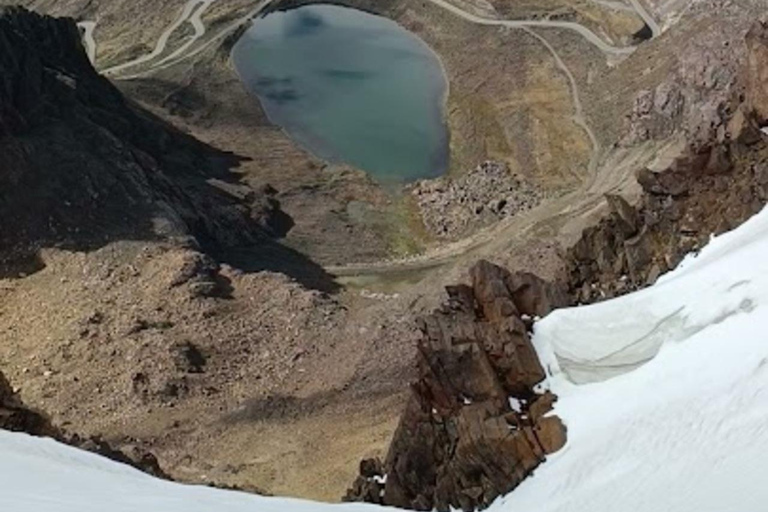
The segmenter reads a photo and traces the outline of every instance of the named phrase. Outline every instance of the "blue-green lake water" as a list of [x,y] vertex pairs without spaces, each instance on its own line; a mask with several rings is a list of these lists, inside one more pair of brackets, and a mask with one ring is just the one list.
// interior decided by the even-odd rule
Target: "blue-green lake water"
[[257,96],[271,121],[282,128],[301,145],[317,156],[331,162],[345,162],[366,171],[382,182],[403,182],[440,175],[446,171],[448,163],[448,134],[444,116],[444,106],[447,87],[441,63],[433,51],[419,38],[391,20],[346,7],[320,4],[272,13],[257,19],[233,48],[233,60],[238,73],[249,91]]

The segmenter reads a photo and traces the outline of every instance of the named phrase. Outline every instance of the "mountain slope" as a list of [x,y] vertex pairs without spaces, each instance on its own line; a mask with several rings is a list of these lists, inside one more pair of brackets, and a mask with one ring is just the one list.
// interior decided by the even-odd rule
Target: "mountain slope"
[[195,236],[201,244],[217,248],[253,243],[274,234],[270,225],[278,206],[267,195],[239,188],[229,170],[241,160],[234,155],[212,149],[173,128],[127,101],[111,83],[96,73],[81,46],[80,35],[72,20],[44,17],[19,8],[0,8],[0,201],[0,255],[4,261],[32,252],[38,247],[63,244],[77,248],[99,246],[113,239],[151,239]]
[[[768,292],[768,209],[734,231],[716,239],[700,253],[651,288],[597,305],[561,310],[538,323],[534,342],[549,371],[548,385],[561,397],[554,410],[569,424],[569,444],[513,492],[489,507],[494,512],[528,510],[540,512],[613,510],[645,512],[763,511],[768,500],[764,479],[768,464],[768,351],[766,340]],[[175,484],[154,479],[129,468],[48,441],[0,431],[0,481],[3,485],[0,506],[18,512],[84,512],[152,510],[195,512],[214,510],[233,512],[251,510],[291,512],[330,511],[365,512],[384,509],[367,505],[323,505],[293,500],[260,497]],[[605,361],[625,353],[623,373],[612,377],[605,372]],[[587,377],[597,382],[578,385]]]

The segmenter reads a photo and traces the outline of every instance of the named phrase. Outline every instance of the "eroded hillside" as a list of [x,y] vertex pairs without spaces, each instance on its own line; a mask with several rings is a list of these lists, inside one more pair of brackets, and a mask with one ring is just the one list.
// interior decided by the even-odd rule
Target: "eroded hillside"
[[[448,213],[466,193],[487,203],[493,214],[460,211],[461,234],[443,239],[422,222],[419,201],[408,188],[392,194],[358,170],[326,165],[303,151],[267,119],[256,101],[244,91],[229,61],[229,50],[251,13],[268,5],[248,1],[202,2],[188,12],[183,2],[26,2],[41,11],[72,16],[89,27],[3,10],[0,31],[5,31],[0,98],[0,152],[5,192],[0,208],[13,221],[2,225],[8,269],[0,285],[0,366],[26,403],[50,412],[55,423],[86,435],[99,434],[115,444],[152,450],[165,470],[176,479],[256,488],[274,493],[337,500],[353,479],[360,459],[384,456],[408,396],[405,383],[417,376],[413,363],[421,333],[415,320],[440,304],[443,284],[462,281],[478,258],[565,282],[575,300],[590,301],[645,285],[711,234],[742,222],[764,202],[765,146],[759,84],[765,65],[761,35],[744,36],[760,10],[758,1],[643,4],[612,2],[422,2],[403,0],[342,2],[390,17],[422,37],[442,58],[451,88],[447,109],[454,165],[443,200]],[[506,168],[515,176],[497,197],[482,184]],[[521,189],[537,199],[523,209],[503,206]],[[601,219],[607,219],[570,252],[564,251]],[[89,32],[93,39],[97,77],[88,63]],[[604,193],[620,194],[629,201],[605,201]],[[279,2],[272,9],[305,2]],[[688,215],[700,225],[692,232]]]

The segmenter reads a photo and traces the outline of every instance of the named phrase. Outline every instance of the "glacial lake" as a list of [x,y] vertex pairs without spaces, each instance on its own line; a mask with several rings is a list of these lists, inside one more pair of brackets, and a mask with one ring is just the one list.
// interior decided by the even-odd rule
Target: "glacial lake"
[[444,107],[447,85],[440,61],[431,49],[418,37],[391,20],[350,8],[321,4],[314,4],[257,18],[233,48],[233,60],[238,74],[250,92],[258,97],[270,120],[285,130],[293,139],[316,156],[333,163],[347,163],[366,171],[381,182],[397,183],[441,175],[448,167],[448,133],[444,117]]

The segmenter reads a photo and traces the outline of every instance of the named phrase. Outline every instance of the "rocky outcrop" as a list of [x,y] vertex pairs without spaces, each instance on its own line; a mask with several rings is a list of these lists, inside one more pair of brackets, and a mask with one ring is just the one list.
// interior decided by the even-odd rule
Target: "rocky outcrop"
[[738,98],[743,95],[749,81],[742,71],[750,60],[747,54],[755,50],[749,48],[758,37],[756,28],[752,28],[752,36],[745,36],[750,27],[750,19],[745,15],[747,11],[739,8],[733,3],[733,10],[727,14],[726,6],[718,16],[728,19],[728,31],[714,26],[704,27],[694,40],[676,43],[668,42],[670,55],[675,61],[675,67],[668,72],[668,78],[651,89],[642,90],[637,94],[631,111],[627,117],[627,133],[621,143],[629,146],[648,140],[665,140],[677,133],[682,134],[695,152],[704,152],[714,141],[723,142],[732,134],[734,127],[729,124],[738,108]]
[[384,463],[372,460],[362,462],[360,475],[346,498],[420,510],[474,509],[487,506],[497,497],[512,490],[552,453],[565,444],[565,429],[558,417],[548,415],[556,399],[551,393],[534,390],[546,376],[529,339],[528,328],[533,317],[544,315],[567,302],[563,289],[529,274],[512,273],[482,260],[471,270],[472,286],[460,285],[447,288],[449,299],[441,308],[422,320],[418,362],[419,376]]
[[442,239],[457,239],[485,226],[528,210],[538,205],[544,197],[544,193],[523,178],[513,174],[505,164],[488,160],[460,177],[448,176],[431,180],[424,180],[417,183],[411,188],[411,193],[418,205],[425,226],[433,236]]
[[644,194],[636,208],[619,196],[607,196],[610,213],[596,226],[586,229],[579,240],[566,254],[570,287],[573,297],[583,304],[611,298],[653,284],[661,274],[674,268],[688,254],[704,246],[712,234],[719,234],[736,227],[763,208],[768,198],[768,147],[753,127],[747,126],[733,142],[713,146],[702,152],[680,157],[668,168],[660,172],[641,169],[636,176]]
[[[472,269],[472,286],[448,286],[449,302],[422,321],[418,363],[419,377],[384,462],[367,459],[346,498],[420,510],[476,509],[486,506],[498,496],[511,491],[546,458],[565,444],[565,429],[558,418],[549,414],[557,397],[549,393],[540,394],[535,387],[545,376],[527,335],[533,319],[570,302],[562,290],[529,274],[511,273],[483,261]],[[768,137],[758,129],[766,123],[761,105],[768,105],[764,84],[768,60],[766,24],[758,24],[748,37],[747,80],[741,74],[743,59],[739,58],[720,66],[728,59],[727,48],[707,55],[692,55],[682,64],[687,79],[682,88],[669,84],[638,98],[629,139],[665,138],[683,126],[688,142],[686,151],[664,170],[639,169],[637,179],[643,193],[637,206],[617,195],[606,195],[609,214],[595,226],[588,228],[565,254],[570,300],[589,304],[652,284],[661,274],[675,267],[686,255],[706,244],[710,236],[736,227],[763,208],[768,197]],[[433,192],[420,191],[429,202]]]
[[127,101],[113,85],[94,71],[82,47],[78,30],[73,20],[44,17],[19,8],[0,8],[0,217],[0,260],[8,261],[34,252],[37,247],[55,245],[89,248],[114,239],[191,239],[205,247],[223,248],[254,243],[284,231],[287,223],[274,198],[274,189],[250,190],[235,183],[229,170],[240,162],[236,156],[219,152],[178,131]]
[[581,238],[566,254],[571,292],[576,301],[587,303],[610,298],[651,284],[663,273],[675,267],[685,255],[702,247],[711,236],[735,228],[764,207],[768,194],[768,138],[760,129],[768,120],[768,18],[753,24],[751,28],[711,34],[721,43],[698,48],[681,58],[681,75],[662,84],[654,91],[646,91],[638,97],[630,121],[628,141],[665,138],[682,126],[687,143],[687,150],[667,168],[657,172],[642,168],[636,175],[643,193],[635,208],[616,196],[607,196],[610,214],[597,225],[584,231]]

